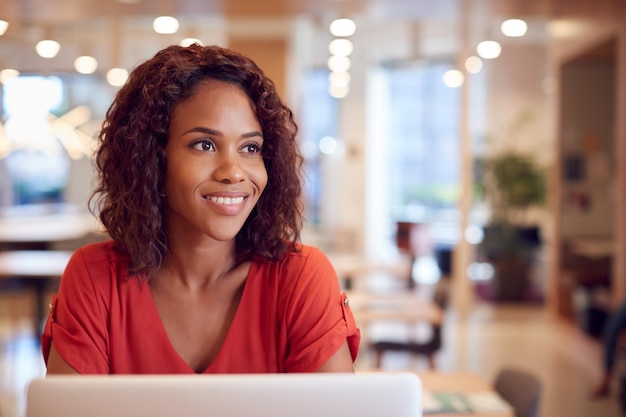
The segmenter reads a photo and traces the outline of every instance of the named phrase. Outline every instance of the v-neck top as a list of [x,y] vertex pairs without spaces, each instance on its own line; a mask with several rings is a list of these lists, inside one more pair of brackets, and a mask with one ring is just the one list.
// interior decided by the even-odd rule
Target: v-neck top
[[[301,244],[298,251],[288,253],[281,261],[268,261],[256,256],[253,260],[245,282],[240,303],[218,354],[203,373],[260,373],[315,372],[347,341],[354,361],[358,352],[360,335],[345,295],[341,292],[336,273],[328,259],[319,249]],[[71,258],[62,277],[58,293],[53,298],[42,337],[42,353],[46,362],[52,341],[59,354],[73,369],[82,374],[164,374],[195,373],[172,345],[158,313],[147,281],[128,276],[126,259],[115,250],[113,240],[88,245],[77,250]]]

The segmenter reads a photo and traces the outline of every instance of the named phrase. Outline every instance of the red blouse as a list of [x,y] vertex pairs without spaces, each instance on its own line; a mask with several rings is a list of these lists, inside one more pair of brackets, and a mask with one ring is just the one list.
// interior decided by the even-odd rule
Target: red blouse
[[[315,372],[347,341],[354,361],[358,352],[360,336],[344,294],[340,292],[337,276],[330,262],[322,252],[310,246],[302,246],[299,252],[291,253],[279,262],[269,262],[259,258],[253,259],[238,309],[219,353],[203,373],[258,373]],[[53,301],[42,337],[42,352],[46,362],[52,342],[63,359],[80,374],[153,374],[194,373],[171,344],[153,301],[147,282],[127,277],[125,260],[114,249],[112,240],[83,247],[73,255],[63,275],[58,294]]]

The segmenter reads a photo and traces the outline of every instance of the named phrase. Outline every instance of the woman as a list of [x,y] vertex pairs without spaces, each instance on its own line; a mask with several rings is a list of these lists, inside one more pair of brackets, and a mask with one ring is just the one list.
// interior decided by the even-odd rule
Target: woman
[[291,112],[280,100],[273,84],[250,59],[223,47],[169,46],[135,69],[107,112],[96,157],[98,184],[95,193],[100,220],[113,240],[82,247],[74,254],[64,274],[41,339],[48,373],[222,373],[352,371],[360,336],[331,264],[319,250],[298,243],[302,224],[299,171],[301,160],[295,139],[297,129]]

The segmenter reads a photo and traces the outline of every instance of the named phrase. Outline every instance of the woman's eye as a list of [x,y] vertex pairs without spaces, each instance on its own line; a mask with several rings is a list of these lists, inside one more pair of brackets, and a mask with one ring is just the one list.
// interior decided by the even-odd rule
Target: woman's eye
[[215,150],[214,145],[211,141],[207,140],[201,140],[192,144],[192,148],[203,151],[211,151]]
[[257,144],[249,144],[244,146],[244,152],[251,154],[259,153],[261,150],[261,146]]

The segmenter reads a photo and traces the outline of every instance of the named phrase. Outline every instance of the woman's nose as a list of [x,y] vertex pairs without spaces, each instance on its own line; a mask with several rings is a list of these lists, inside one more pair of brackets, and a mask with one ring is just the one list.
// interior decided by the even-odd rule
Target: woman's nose
[[244,180],[244,173],[242,168],[236,156],[224,155],[219,158],[219,162],[214,172],[214,175],[217,181],[228,183],[235,183]]

